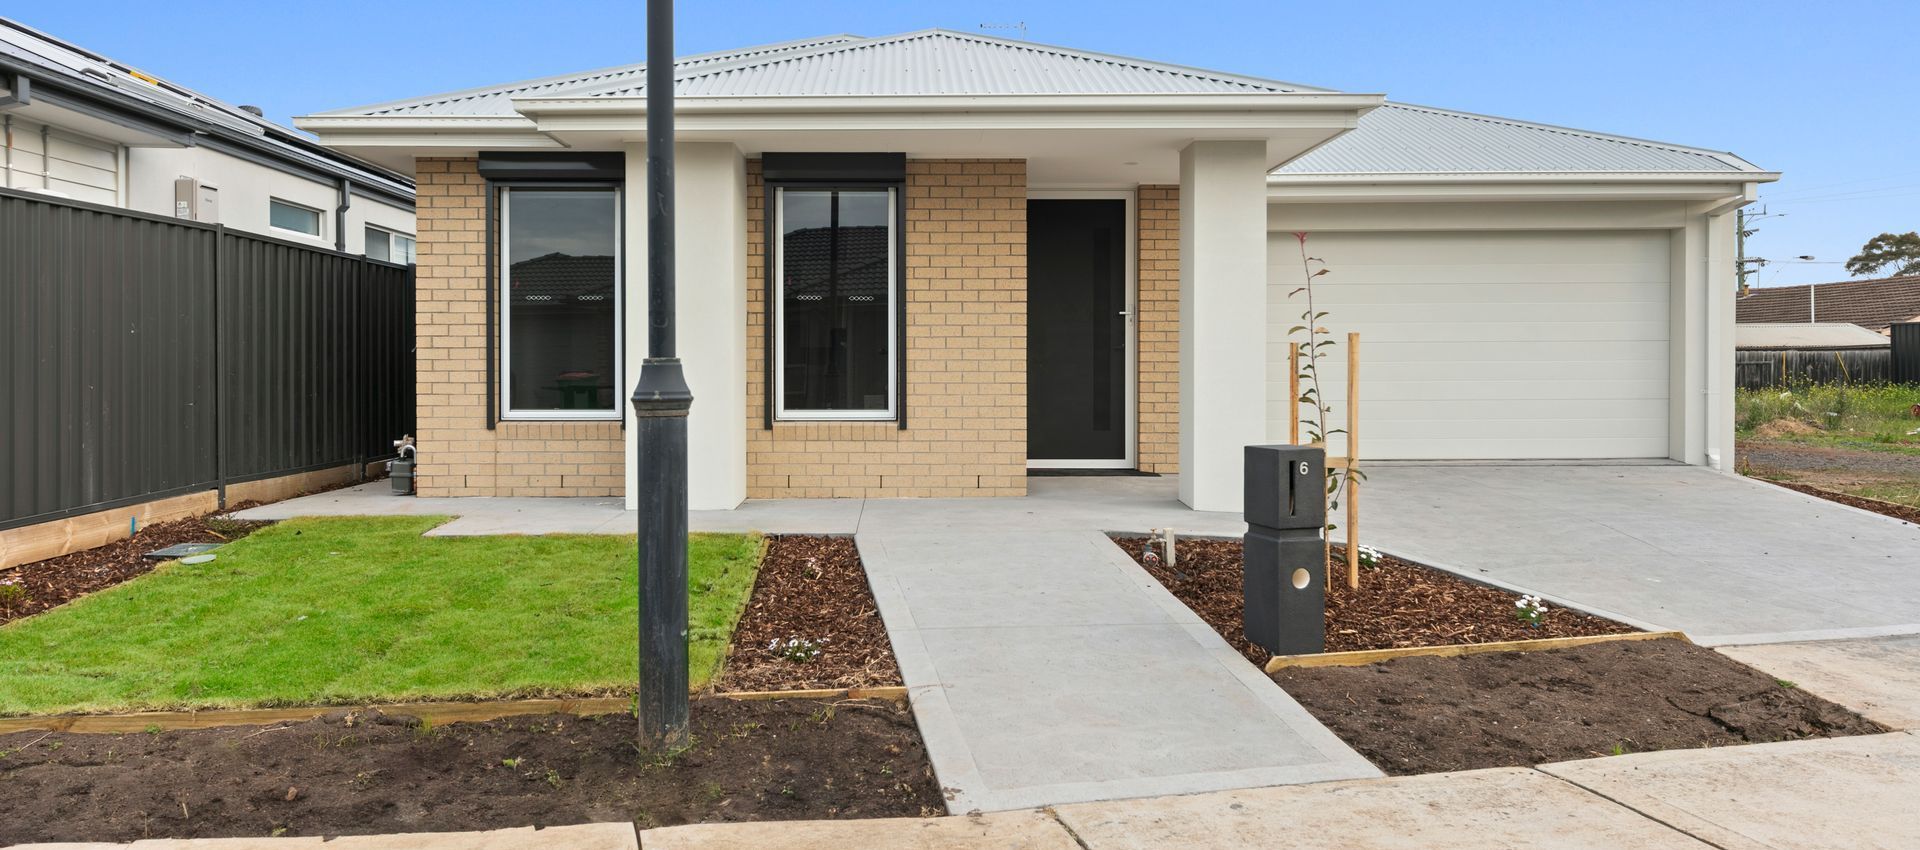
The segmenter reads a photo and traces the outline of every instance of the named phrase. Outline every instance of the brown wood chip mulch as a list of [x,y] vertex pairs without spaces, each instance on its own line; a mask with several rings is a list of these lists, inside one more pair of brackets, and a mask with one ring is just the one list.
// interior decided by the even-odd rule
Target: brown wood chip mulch
[[[751,597],[736,629],[721,673],[714,680],[714,689],[721,692],[886,686],[903,684],[887,633],[870,592],[867,579],[852,538],[785,535],[771,537]],[[768,649],[769,642],[795,639],[815,643],[820,653],[809,661],[791,660]]]
[[1866,510],[1912,523],[1920,524],[1920,508],[1839,493],[1807,485],[1780,481],[1767,481],[1774,485],[1842,504]]
[[0,582],[21,588],[26,600],[8,605],[5,599],[13,595],[0,590],[0,624],[35,614],[148,573],[161,562],[143,557],[145,553],[180,543],[224,543],[241,538],[269,522],[235,520],[209,515],[153,524],[139,530],[136,536],[102,546],[0,571]]
[[[1333,652],[1627,633],[1638,629],[1584,613],[1551,605],[1540,626],[1533,627],[1515,617],[1516,594],[1471,582],[1441,571],[1385,555],[1377,567],[1362,569],[1360,591],[1347,589],[1344,549],[1335,545],[1330,558],[1325,651]],[[1142,559],[1146,537],[1115,537],[1123,549],[1253,663],[1264,664],[1272,655],[1244,638],[1242,544],[1239,540],[1182,539],[1177,542],[1176,572],[1163,565],[1147,565]]]

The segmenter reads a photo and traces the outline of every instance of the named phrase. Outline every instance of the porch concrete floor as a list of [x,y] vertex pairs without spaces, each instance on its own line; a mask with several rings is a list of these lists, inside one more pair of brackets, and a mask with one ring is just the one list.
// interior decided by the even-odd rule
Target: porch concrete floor
[[[1174,478],[1031,478],[1029,497],[1017,499],[752,501],[734,511],[694,512],[693,530],[854,534],[907,683],[934,768],[955,813],[1377,776],[1380,772],[1330,733],[1115,546],[1103,533],[1170,526],[1190,534],[1239,535],[1246,528],[1236,514],[1192,512],[1177,501]],[[243,518],[402,513],[459,515],[433,534],[630,533],[636,519],[614,499],[398,498],[380,482],[248,510]]]
[[1645,627],[1683,630],[1697,642],[1720,646],[1920,633],[1920,527],[1757,481],[1683,465],[1427,464],[1375,462],[1361,491],[1361,541],[1403,557],[1520,590],[1537,593]]

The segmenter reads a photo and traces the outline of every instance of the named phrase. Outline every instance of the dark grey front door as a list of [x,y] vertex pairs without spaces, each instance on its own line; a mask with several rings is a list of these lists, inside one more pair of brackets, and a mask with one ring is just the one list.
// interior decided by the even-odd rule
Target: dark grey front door
[[1028,458],[1033,461],[1047,461],[1056,466],[1121,467],[1127,458],[1126,362],[1129,309],[1126,302],[1127,203],[1119,199],[1036,199],[1028,201]]

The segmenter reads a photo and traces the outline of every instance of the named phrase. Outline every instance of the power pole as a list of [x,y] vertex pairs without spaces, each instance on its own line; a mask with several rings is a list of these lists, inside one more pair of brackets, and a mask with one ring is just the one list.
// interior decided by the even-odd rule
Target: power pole
[[641,750],[666,754],[682,748],[688,743],[688,620],[687,543],[688,503],[687,418],[693,398],[676,355],[675,313],[673,0],[648,0],[646,87],[647,149],[648,351],[632,397],[638,444],[639,684],[636,706]]

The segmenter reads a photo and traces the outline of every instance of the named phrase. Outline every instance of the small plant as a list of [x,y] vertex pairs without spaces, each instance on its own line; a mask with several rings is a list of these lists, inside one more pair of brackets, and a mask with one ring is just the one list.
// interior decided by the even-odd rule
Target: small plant
[[1533,595],[1524,595],[1515,603],[1516,607],[1515,614],[1516,618],[1536,628],[1541,625],[1544,617],[1549,610],[1540,597]]
[[0,581],[0,612],[9,618],[13,617],[17,609],[22,609],[32,601],[23,587],[13,583],[13,578],[5,581]]
[[556,770],[550,768],[546,772],[545,780],[553,789],[560,789],[563,784],[563,780]]
[[512,769],[517,769],[524,760],[519,757],[508,758],[502,759],[501,764],[506,767]]
[[1784,679],[1775,679],[1776,683],[1780,688],[1787,689],[1795,689],[1798,687],[1796,683],[1790,680]]
[[767,648],[768,652],[773,656],[797,663],[807,663],[815,660],[821,655],[828,640],[824,637],[817,640],[791,637],[784,641],[776,639],[770,641]]
[[1383,558],[1377,549],[1371,546],[1362,545],[1358,547],[1357,556],[1359,564],[1363,567],[1370,569],[1378,568],[1383,562]]

